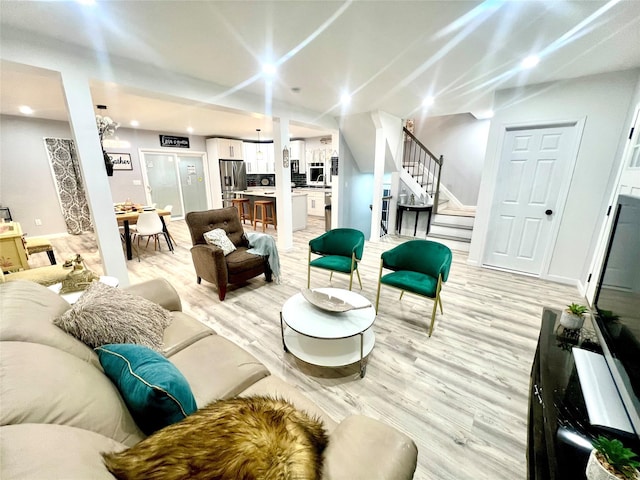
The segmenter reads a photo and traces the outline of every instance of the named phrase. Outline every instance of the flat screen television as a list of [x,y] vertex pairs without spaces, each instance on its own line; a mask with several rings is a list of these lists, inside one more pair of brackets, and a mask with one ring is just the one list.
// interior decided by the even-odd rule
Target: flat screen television
[[636,438],[640,438],[640,197],[620,195],[615,208],[612,226],[593,304],[595,311],[595,326],[609,369],[635,432]]

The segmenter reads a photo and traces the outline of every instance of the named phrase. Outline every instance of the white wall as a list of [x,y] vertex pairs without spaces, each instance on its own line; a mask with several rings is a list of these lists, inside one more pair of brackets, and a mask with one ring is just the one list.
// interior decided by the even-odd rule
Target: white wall
[[496,93],[494,110],[496,114],[491,123],[487,145],[485,164],[480,188],[476,220],[469,258],[470,263],[481,264],[483,255],[496,178],[502,133],[508,125],[540,123],[585,119],[585,128],[559,230],[548,271],[543,273],[541,277],[564,282],[577,284],[584,281],[583,277],[594,254],[595,239],[605,213],[610,189],[610,173],[620,162],[620,146],[626,133],[626,120],[639,74],[639,70],[629,70],[515,89],[506,89]]
[[[49,162],[43,139],[47,137],[72,139],[69,123],[65,122],[2,115],[0,119],[0,129],[2,136],[0,147],[0,204],[10,207],[13,218],[21,223],[23,230],[31,236],[66,233],[66,226],[63,219]],[[137,203],[145,203],[146,199],[143,185],[133,185],[134,180],[142,182],[142,176],[138,153],[138,149],[156,149],[174,153],[205,152],[204,137],[190,136],[190,149],[160,148],[159,139],[160,132],[122,128],[117,131],[118,139],[130,142],[130,148],[106,148],[108,152],[131,153],[133,170],[114,171],[114,175],[108,179],[113,201],[123,201],[128,198]],[[35,226],[35,218],[41,219],[42,226]]]
[[[43,235],[66,232],[66,226],[62,216],[56,188],[44,142],[45,137],[72,139],[69,123],[2,115],[0,119],[0,130],[2,134],[0,145],[0,204],[9,207],[14,220],[20,222],[24,232],[31,236]],[[42,226],[35,226],[35,218],[42,220]]]
[[463,205],[472,206],[476,205],[478,199],[490,124],[490,120],[478,120],[470,114],[458,114],[445,116],[421,118],[416,120],[414,134],[435,156],[444,155],[444,166],[442,170],[441,182]]
[[343,137],[340,138],[340,167],[339,185],[332,184],[332,189],[339,189],[339,227],[357,229],[363,232],[367,239],[370,235],[371,211],[368,206],[371,202],[373,187],[373,173],[361,173],[350,149]]
[[[600,228],[597,237],[594,236],[593,241],[596,253],[590,266],[583,271],[582,278],[587,278],[587,284],[582,284],[580,289],[586,291],[585,295],[590,305],[594,299],[595,291],[601,272],[602,263],[604,259],[606,246],[613,223],[611,216],[601,218]],[[632,143],[628,135],[624,135],[624,138],[621,143],[618,150],[621,160],[619,169],[612,169],[609,184],[612,186],[609,195],[609,205],[614,206],[616,202],[621,179],[624,172],[629,173],[627,168],[628,163],[624,164],[626,149],[631,147]],[[634,124],[635,120],[635,109],[640,103],[640,77],[639,75],[633,98],[630,102],[630,108],[625,122],[629,130]],[[621,180],[626,183],[630,179],[627,177]],[[627,132],[623,130],[623,134]]]
[[133,170],[114,171],[114,175],[108,178],[114,202],[123,201],[128,198],[135,203],[146,204],[145,187],[132,184],[135,181],[142,181],[142,174],[139,153],[139,149],[150,149],[173,154],[178,154],[190,152],[206,152],[205,138],[201,136],[183,135],[189,137],[190,148],[164,148],[160,147],[159,135],[168,133],[126,128],[120,128],[117,132],[117,139],[130,142],[130,148],[104,148],[109,152],[130,153],[132,160]]

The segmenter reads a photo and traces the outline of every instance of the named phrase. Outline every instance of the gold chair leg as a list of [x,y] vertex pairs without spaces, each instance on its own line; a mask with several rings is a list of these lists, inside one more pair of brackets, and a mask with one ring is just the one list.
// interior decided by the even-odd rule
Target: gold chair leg
[[381,281],[383,266],[383,262],[381,258],[380,265],[380,269],[379,274],[377,291],[376,300],[376,304],[375,308],[376,310],[376,314],[378,313],[378,309],[379,301],[381,286]]
[[333,271],[330,271],[330,283],[332,280]]
[[310,287],[310,270],[311,252],[311,247],[309,247],[308,260],[308,274],[307,289],[311,288]]
[[399,298],[399,302],[401,300],[405,292],[406,291],[402,290]]
[[428,336],[431,337],[434,326],[435,318],[437,309],[438,299],[436,299],[438,298],[434,299],[434,307],[433,305],[431,320]]
[[443,276],[439,275],[436,290],[436,296],[434,299],[434,303],[432,311],[432,316],[429,331],[429,336],[430,338],[434,327],[435,318],[438,304],[440,304],[441,309],[441,313],[443,313],[441,300],[440,295],[441,288],[442,284],[442,277]]
[[357,271],[357,266],[356,262],[355,253],[352,253],[352,259],[350,273],[350,279],[349,288],[350,292],[352,289],[353,273],[354,269],[355,269],[358,276],[359,283],[360,285],[360,289],[362,289],[362,286],[358,270]]

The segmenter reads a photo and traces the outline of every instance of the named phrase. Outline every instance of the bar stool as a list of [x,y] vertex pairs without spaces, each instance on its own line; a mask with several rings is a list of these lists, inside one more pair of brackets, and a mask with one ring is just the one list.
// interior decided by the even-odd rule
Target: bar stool
[[[254,202],[254,215],[253,222],[254,230],[256,230],[257,222],[262,222],[262,231],[265,232],[265,229],[268,224],[272,224],[277,231],[277,226],[275,210],[275,205],[273,201],[259,200]],[[260,217],[258,219],[258,212],[259,208],[261,213]]]
[[[252,224],[251,211],[250,200],[247,198],[236,198],[231,200],[233,206],[237,208],[239,217],[242,223],[244,224],[247,218]],[[245,204],[248,208],[245,213]]]

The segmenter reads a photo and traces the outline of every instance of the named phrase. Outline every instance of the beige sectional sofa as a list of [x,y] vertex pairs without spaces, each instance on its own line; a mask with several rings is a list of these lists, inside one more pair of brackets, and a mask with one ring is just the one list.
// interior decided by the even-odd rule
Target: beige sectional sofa
[[[0,477],[4,480],[21,478],[114,479],[103,465],[100,452],[123,450],[146,437],[134,421],[117,389],[104,373],[94,351],[53,324],[52,320],[70,308],[69,304],[47,288],[33,282],[18,281],[0,284]],[[258,360],[241,348],[181,311],[181,303],[176,291],[166,280],[156,279],[130,287],[126,290],[154,301],[172,312],[172,324],[165,330],[163,354],[183,373],[189,383],[199,408],[217,399],[258,394],[284,397],[300,408],[322,419],[329,435],[329,444],[325,452],[324,479],[388,479],[398,480],[412,478],[416,466],[417,450],[414,442],[401,432],[375,419],[354,414],[337,423],[292,386],[272,375]]]

